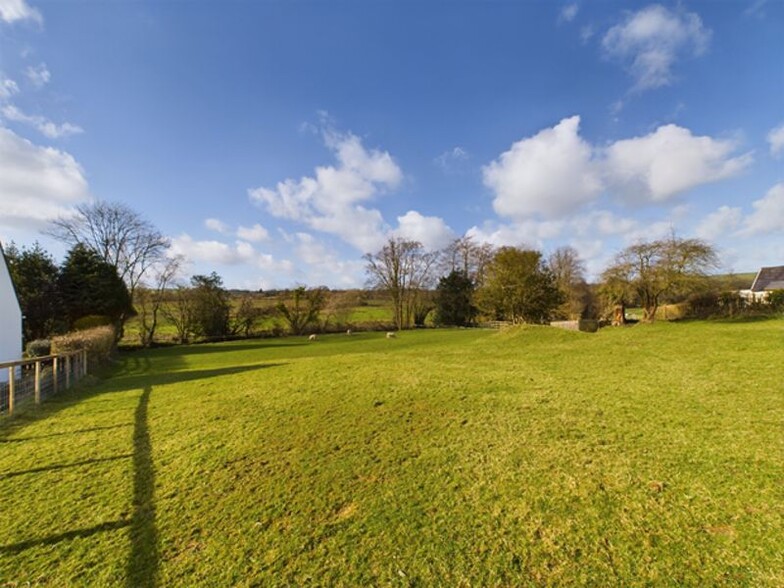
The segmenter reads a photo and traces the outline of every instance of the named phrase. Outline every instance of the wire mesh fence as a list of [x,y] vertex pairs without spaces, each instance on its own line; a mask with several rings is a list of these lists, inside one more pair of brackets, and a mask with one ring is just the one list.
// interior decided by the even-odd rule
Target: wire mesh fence
[[0,415],[8,415],[26,405],[38,404],[72,386],[87,373],[87,355],[85,351],[72,352],[19,361],[0,363]]

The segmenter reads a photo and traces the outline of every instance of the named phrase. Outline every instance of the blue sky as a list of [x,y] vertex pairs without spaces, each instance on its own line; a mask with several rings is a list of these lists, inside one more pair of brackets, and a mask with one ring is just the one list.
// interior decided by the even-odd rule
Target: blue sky
[[219,272],[228,286],[255,289],[303,284],[345,287],[364,284],[362,253],[376,251],[390,235],[414,238],[434,249],[463,234],[498,245],[527,245],[547,251],[570,244],[580,252],[594,277],[623,246],[670,233],[703,237],[719,247],[725,270],[747,271],[784,262],[784,3],[779,0],[744,2],[379,2],[193,2],[0,0],[0,240],[28,244],[37,239],[59,257],[63,248],[40,233],[50,220],[93,198],[124,202],[154,222],[173,241],[173,251],[191,260],[186,273]]

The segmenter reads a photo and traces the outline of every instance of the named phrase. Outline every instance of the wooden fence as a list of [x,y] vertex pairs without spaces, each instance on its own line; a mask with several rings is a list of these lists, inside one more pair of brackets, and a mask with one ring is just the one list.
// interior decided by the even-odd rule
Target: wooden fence
[[0,373],[7,373],[8,382],[0,382],[0,414],[11,415],[21,404],[30,403],[40,404],[44,400],[73,385],[87,373],[88,359],[86,349],[34,358],[9,362],[0,362]]

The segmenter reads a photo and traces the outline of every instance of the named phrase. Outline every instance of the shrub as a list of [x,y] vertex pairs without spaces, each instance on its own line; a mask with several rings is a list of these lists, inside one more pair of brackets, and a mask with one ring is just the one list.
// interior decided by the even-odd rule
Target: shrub
[[772,310],[777,312],[780,311],[784,311],[784,289],[771,290],[768,296],[768,302]]
[[52,353],[59,353],[75,351],[82,349],[87,349],[89,361],[101,363],[109,359],[115,347],[115,329],[111,326],[106,325],[84,330],[71,332],[61,336],[54,337],[52,340]]
[[74,321],[73,326],[74,330],[79,331],[91,329],[102,326],[109,325],[113,322],[111,320],[108,316],[102,315],[87,315]]
[[26,348],[26,355],[30,358],[43,357],[51,354],[51,341],[47,339],[37,339],[27,343]]

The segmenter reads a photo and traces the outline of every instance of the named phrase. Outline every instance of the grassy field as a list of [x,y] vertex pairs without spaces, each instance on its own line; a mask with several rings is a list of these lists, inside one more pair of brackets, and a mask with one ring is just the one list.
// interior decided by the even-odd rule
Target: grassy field
[[660,324],[605,330],[593,335],[533,327],[500,332],[469,330],[405,332],[391,341],[377,333],[323,337],[311,344],[300,338],[170,348],[125,354],[108,379],[0,424],[0,585],[206,585],[450,585],[784,586],[784,389],[782,382],[784,320],[764,321]]

